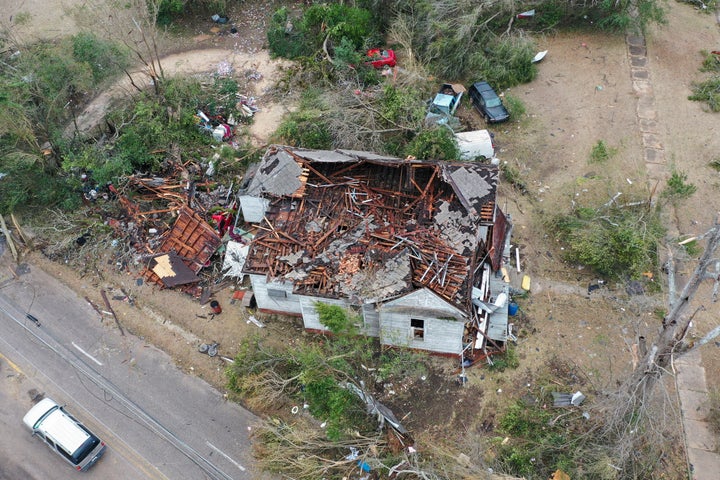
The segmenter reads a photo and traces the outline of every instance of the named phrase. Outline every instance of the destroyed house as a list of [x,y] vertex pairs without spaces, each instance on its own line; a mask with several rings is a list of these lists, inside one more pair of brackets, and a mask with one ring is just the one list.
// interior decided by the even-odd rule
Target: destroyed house
[[510,223],[496,205],[498,167],[476,163],[405,160],[366,152],[342,150],[322,151],[271,145],[238,196],[244,220],[256,224],[258,230],[250,245],[242,272],[249,275],[259,310],[301,316],[306,330],[325,331],[315,307],[318,301],[353,309],[361,319],[360,329],[364,334],[378,337],[382,345],[406,347],[455,356],[503,348],[508,337],[507,286],[499,274]]

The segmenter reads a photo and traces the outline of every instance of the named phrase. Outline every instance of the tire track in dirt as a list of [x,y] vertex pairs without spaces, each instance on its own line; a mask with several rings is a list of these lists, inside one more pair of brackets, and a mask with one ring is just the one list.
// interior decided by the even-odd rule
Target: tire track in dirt
[[[253,53],[217,48],[192,50],[163,57],[159,60],[166,77],[185,75],[200,75],[209,78],[218,73],[218,67],[225,62],[231,67],[233,77],[243,76],[245,72],[259,72],[259,79],[241,79],[240,84],[248,83],[248,95],[256,97],[259,110],[254,116],[254,120],[249,129],[254,142],[258,145],[266,143],[268,137],[289,109],[281,104],[269,101],[263,96],[274,83],[283,69],[290,64],[285,61],[271,59],[267,51],[263,50]],[[93,135],[104,121],[105,117],[110,110],[120,102],[131,98],[139,93],[132,83],[143,89],[151,88],[151,80],[143,68],[130,71],[132,80],[126,76],[119,78],[116,82],[96,96],[75,118],[64,132],[67,137],[75,135]]]

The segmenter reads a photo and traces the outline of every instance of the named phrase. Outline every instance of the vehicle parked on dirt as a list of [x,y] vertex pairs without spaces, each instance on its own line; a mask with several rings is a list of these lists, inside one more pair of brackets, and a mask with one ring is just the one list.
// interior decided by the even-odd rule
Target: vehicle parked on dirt
[[433,99],[430,101],[426,116],[425,122],[426,126],[439,125],[447,125],[455,131],[460,127],[460,123],[458,119],[453,116],[460,103],[462,97],[466,91],[464,86],[457,84],[450,84],[446,83],[441,85],[440,89]]
[[76,419],[61,406],[51,399],[44,398],[29,410],[23,419],[24,424],[32,431],[34,436],[38,436],[54,451],[79,471],[87,471],[105,453],[107,445]]
[[469,90],[469,95],[473,104],[478,111],[488,123],[497,123],[505,121],[509,119],[509,113],[503,104],[502,100],[487,82],[481,81],[473,84]]
[[396,57],[394,52],[392,49],[382,50],[377,48],[368,50],[367,55],[369,59],[369,64],[375,68],[393,67],[396,66]]

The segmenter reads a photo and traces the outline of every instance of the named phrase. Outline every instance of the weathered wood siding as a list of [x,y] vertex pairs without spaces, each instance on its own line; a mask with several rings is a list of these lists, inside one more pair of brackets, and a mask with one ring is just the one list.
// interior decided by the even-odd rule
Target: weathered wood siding
[[[399,346],[425,350],[434,352],[460,355],[462,351],[462,337],[464,329],[464,323],[460,321],[434,318],[431,311],[427,311],[425,315],[410,314],[403,312],[390,312],[380,311],[380,340],[383,345]],[[411,319],[420,319],[424,321],[424,339],[414,338]]]
[[[462,336],[464,331],[465,317],[461,311],[428,289],[423,288],[386,303],[379,308],[380,340],[383,345],[390,345],[408,347],[441,353],[458,354],[462,353]],[[419,339],[414,336],[411,324],[412,319],[422,320],[424,324],[423,338]]]
[[364,332],[367,336],[378,337],[380,336],[380,317],[379,312],[375,304],[371,303],[362,305],[362,313],[364,321]]
[[332,299],[298,295],[302,311],[304,326],[306,329],[321,330],[327,331],[328,329],[320,322],[318,313],[315,307],[315,302],[320,302],[332,305],[337,305],[347,309],[347,304],[345,300],[339,299]]
[[[259,309],[262,309],[293,314],[301,314],[302,312],[299,296],[292,293],[293,287],[292,283],[288,282],[267,282],[265,275],[250,275],[253,290],[257,304]],[[285,296],[278,295],[279,292],[284,292]]]

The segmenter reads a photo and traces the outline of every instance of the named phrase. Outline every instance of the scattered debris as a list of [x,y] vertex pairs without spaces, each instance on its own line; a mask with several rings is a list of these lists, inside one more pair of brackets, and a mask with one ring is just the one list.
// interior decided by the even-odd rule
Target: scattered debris
[[550,480],[571,480],[571,477],[563,471],[559,469],[552,474],[552,475]]
[[109,311],[113,317],[118,328],[122,336],[125,336],[124,330],[121,325],[117,316],[112,308],[106,293],[105,290],[101,290],[100,292],[106,306]]
[[[206,265],[221,243],[221,239],[212,227],[196,212],[190,209],[187,205],[183,205],[180,209],[177,219],[171,230],[164,235],[164,242],[157,248],[162,253],[150,258],[155,262],[149,262],[147,268],[142,272],[146,279],[165,286],[172,286],[196,283],[199,279],[196,274]],[[188,292],[196,290],[192,289]]]
[[546,50],[537,53],[532,60],[531,63],[536,63],[541,61],[544,59],[548,52],[548,50]]
[[223,61],[218,64],[217,69],[217,75],[223,77],[227,77],[231,75],[233,71],[233,68],[230,63],[226,61]]
[[586,397],[582,393],[578,391],[573,394],[562,393],[556,392],[551,392],[554,400],[553,407],[560,407],[573,405],[574,406],[578,406],[582,404]]
[[466,90],[464,86],[460,84],[448,84],[446,83],[441,85],[440,89],[433,99],[430,101],[424,124],[429,127],[436,125],[447,125],[454,131],[460,131],[462,127],[461,123],[454,115]]
[[258,320],[255,316],[251,315],[247,321],[248,325],[250,323],[252,323],[259,327],[260,328],[264,328],[265,326],[263,323]]
[[219,343],[215,342],[210,343],[212,344],[208,344],[202,343],[198,348],[199,353],[204,353],[211,357],[215,357],[217,355]]
[[213,311],[213,313],[217,315],[218,314],[222,313],[222,309],[218,301],[214,300],[213,299],[210,303],[210,306]]
[[521,19],[526,19],[531,18],[535,15],[535,11],[536,10],[532,9],[531,10],[525,11],[516,15],[516,18]]
[[219,24],[227,24],[229,21],[229,17],[222,15],[217,14],[213,14],[211,17],[212,21]]
[[380,403],[370,394],[363,389],[363,385],[359,386],[348,382],[341,384],[341,386],[354,393],[366,404],[367,412],[378,416],[378,419],[381,426],[386,422],[398,433],[404,436],[409,436],[409,432],[402,425],[389,408]]

